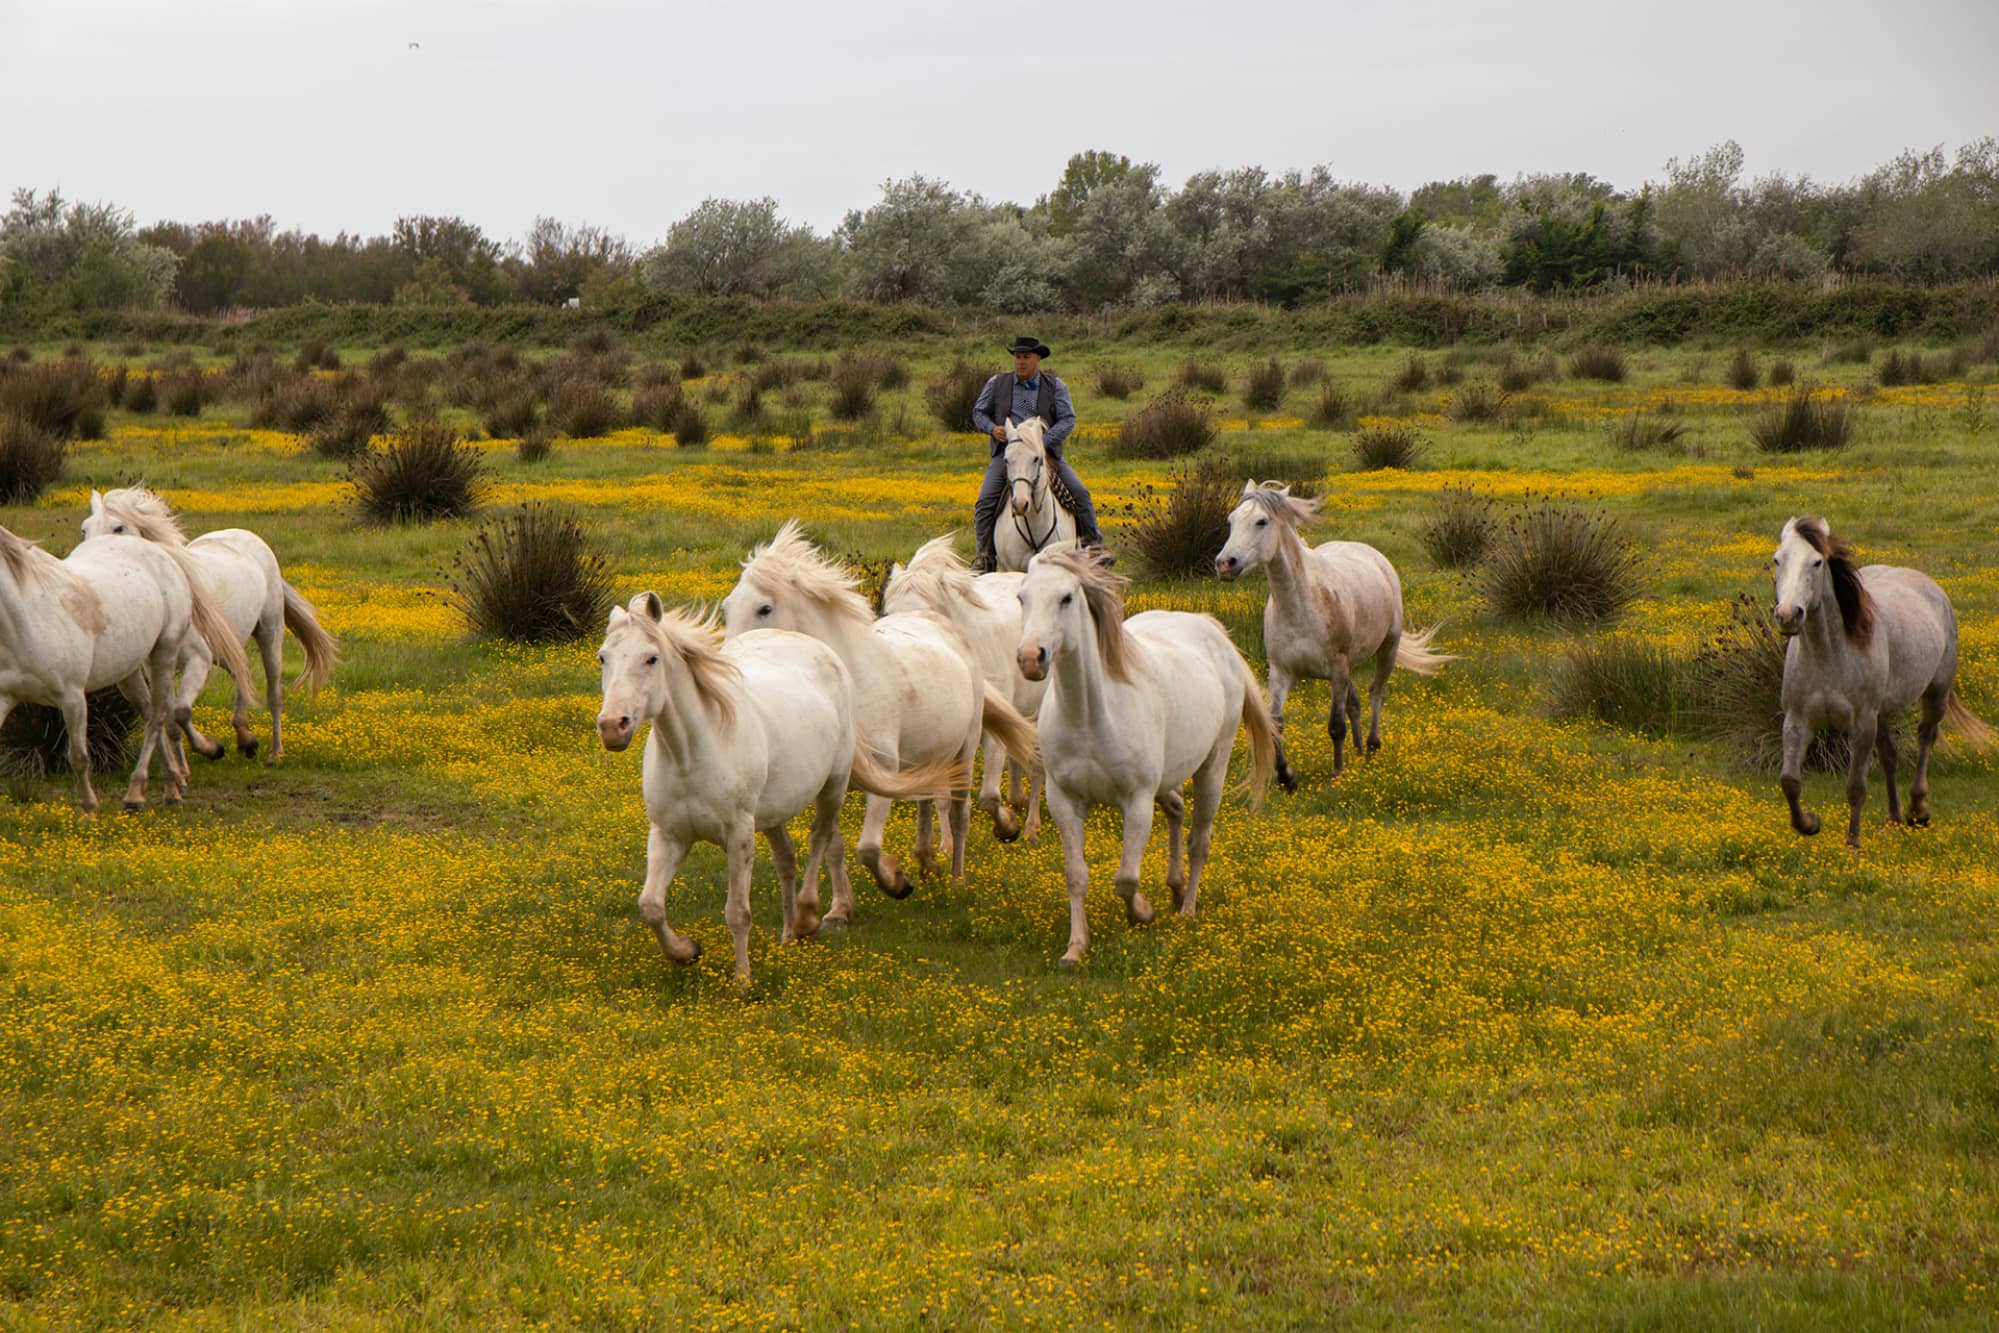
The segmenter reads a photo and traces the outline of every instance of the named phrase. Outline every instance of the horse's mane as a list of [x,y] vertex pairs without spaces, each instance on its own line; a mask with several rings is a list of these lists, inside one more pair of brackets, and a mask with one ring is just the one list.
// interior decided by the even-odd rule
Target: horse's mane
[[1796,517],[1789,522],[1792,529],[1827,561],[1836,600],[1839,607],[1848,639],[1857,647],[1865,648],[1871,640],[1874,618],[1874,602],[1859,578],[1853,547],[1832,534],[1824,519],[1813,517]]
[[974,577],[953,544],[956,533],[952,532],[929,540],[919,547],[908,564],[891,574],[883,596],[883,607],[890,612],[909,605],[942,611],[954,601],[966,601],[982,606],[986,604],[976,588]]
[[1298,497],[1290,494],[1288,485],[1266,480],[1244,496],[1272,517],[1293,528],[1317,516],[1323,503],[1323,497]]
[[26,585],[39,580],[42,563],[59,563],[36,542],[21,537],[0,526],[0,565],[4,565],[9,574],[18,585]]
[[694,611],[664,607],[656,593],[647,592],[634,597],[629,607],[631,621],[648,633],[664,649],[674,654],[688,671],[698,697],[714,710],[724,727],[733,727],[737,712],[737,687],[742,679],[739,667],[722,653],[718,640],[713,609]]
[[115,489],[104,493],[101,498],[105,511],[121,520],[140,537],[167,545],[186,545],[187,537],[177,515],[166,501],[142,485]]
[[803,536],[798,519],[788,519],[771,541],[754,549],[743,563],[744,577],[753,584],[770,591],[787,589],[831,614],[868,624],[874,620],[873,610],[860,592],[856,575],[825,555]]
[[1096,629],[1099,651],[1106,673],[1113,679],[1128,682],[1132,679],[1129,641],[1124,628],[1123,595],[1131,580],[1110,570],[1106,554],[1100,550],[1067,547],[1045,551],[1035,557],[1035,562],[1051,565],[1073,575],[1081,584],[1088,610]]
[[1014,432],[1035,447],[1045,449],[1045,426],[1039,417],[1035,416],[1022,423],[1013,426]]

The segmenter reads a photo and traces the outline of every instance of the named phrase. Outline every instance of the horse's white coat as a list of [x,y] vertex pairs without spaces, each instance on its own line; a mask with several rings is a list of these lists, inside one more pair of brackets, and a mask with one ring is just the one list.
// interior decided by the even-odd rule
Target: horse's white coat
[[[1084,818],[1089,805],[1115,805],[1123,815],[1122,854],[1115,884],[1133,923],[1150,923],[1154,910],[1139,891],[1139,870],[1157,802],[1169,823],[1168,885],[1180,914],[1193,917],[1238,722],[1248,728],[1252,747],[1251,791],[1257,797],[1274,766],[1275,733],[1255,676],[1220,624],[1209,615],[1151,610],[1123,621],[1120,581],[1089,553],[1062,551],[1035,558],[1022,583],[1023,628],[1016,656],[1022,674],[1052,681],[1039,716],[1048,805],[1062,840],[1070,910],[1070,938],[1062,963],[1074,967],[1088,947]],[[1194,808],[1184,873],[1180,845],[1185,803],[1180,786],[1192,777]]]
[[[1272,714],[1281,738],[1287,696],[1298,679],[1327,679],[1332,705],[1327,728],[1334,745],[1334,777],[1344,771],[1344,721],[1350,721],[1355,749],[1363,747],[1359,697],[1351,679],[1354,668],[1371,657],[1376,665],[1370,689],[1370,726],[1364,745],[1368,752],[1380,748],[1380,719],[1390,672],[1396,665],[1427,676],[1454,658],[1429,650],[1437,628],[1405,635],[1400,578],[1387,558],[1367,543],[1332,540],[1307,549],[1297,530],[1300,523],[1316,515],[1320,502],[1290,496],[1285,486],[1247,481],[1241,503],[1229,514],[1230,534],[1215,562],[1218,575],[1229,582],[1261,566],[1267,570],[1270,592],[1263,617]],[[1279,742],[1277,776],[1286,790],[1295,790],[1296,780]]]
[[[1929,823],[1927,768],[1942,720],[1948,717],[1973,746],[1989,745],[1993,733],[1958,700],[1954,687],[1958,654],[1957,626],[1949,598],[1931,578],[1914,569],[1880,565],[1853,568],[1848,551],[1821,520],[1793,518],[1783,526],[1772,564],[1775,592],[1774,619],[1787,638],[1781,696],[1784,712],[1781,781],[1795,830],[1808,836],[1821,830],[1820,819],[1800,805],[1804,753],[1816,728],[1834,725],[1847,733],[1851,753],[1847,785],[1849,809],[1848,845],[1858,848],[1870,753],[1879,754],[1886,779],[1890,822],[1902,821],[1896,782],[1897,755],[1887,722],[1895,712],[1919,702],[1919,748],[1910,792],[1909,823]],[[1837,583],[1855,578],[1862,595],[1854,601],[1860,633],[1842,610]]]
[[[218,530],[188,541],[177,517],[165,501],[142,486],[91,494],[91,509],[81,528],[84,541],[109,535],[131,535],[186,550],[201,581],[240,642],[253,636],[258,646],[265,678],[266,703],[272,719],[272,743],[265,762],[274,764],[283,757],[282,718],[283,706],[282,633],[289,625],[305,653],[305,664],[297,683],[313,691],[326,681],[336,660],[335,641],[321,628],[312,605],[283,579],[275,554],[261,536],[244,529]],[[220,758],[223,748],[193,726],[191,710],[214,664],[214,656],[199,636],[190,636],[177,667],[182,676],[173,714],[190,742],[207,758]],[[233,726],[239,751],[253,755],[258,744],[247,718],[250,683],[247,673],[234,674]]]
[[995,526],[995,549],[1000,571],[1024,572],[1030,559],[1039,551],[1074,545],[1077,539],[1076,519],[1056,501],[1049,480],[1050,463],[1044,444],[1044,426],[1038,417],[1017,426],[1007,422],[1005,454],[1009,499]]

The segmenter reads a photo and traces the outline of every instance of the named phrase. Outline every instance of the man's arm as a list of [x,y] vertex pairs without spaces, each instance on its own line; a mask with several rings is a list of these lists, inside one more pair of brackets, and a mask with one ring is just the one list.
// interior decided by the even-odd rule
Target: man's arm
[[1044,436],[1044,445],[1050,448],[1059,448],[1075,426],[1075,416],[1066,384],[1058,378],[1055,382],[1053,410],[1054,418]]
[[988,380],[978,396],[972,411],[972,422],[981,434],[990,436],[996,424],[991,415],[995,402],[995,387],[998,381],[995,377]]

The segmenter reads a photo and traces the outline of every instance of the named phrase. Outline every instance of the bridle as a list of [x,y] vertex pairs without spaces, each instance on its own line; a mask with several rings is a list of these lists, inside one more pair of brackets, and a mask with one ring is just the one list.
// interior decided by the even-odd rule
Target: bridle
[[[1046,456],[1045,448],[1035,456],[1033,475],[1008,479],[1009,490],[1025,485],[1029,488],[1027,508],[1030,520],[1033,512],[1039,508],[1046,493],[1045,474]],[[1029,520],[1024,520],[1020,509],[1009,503],[1009,511],[1016,530],[1032,552],[1039,553],[1053,539],[1060,526],[1059,506],[1051,517],[1047,531],[1038,538],[1034,534]]]

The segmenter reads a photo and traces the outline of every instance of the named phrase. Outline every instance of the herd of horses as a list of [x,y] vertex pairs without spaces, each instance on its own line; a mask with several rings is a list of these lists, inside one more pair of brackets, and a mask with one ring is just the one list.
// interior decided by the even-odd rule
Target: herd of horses
[[[1092,805],[1119,810],[1123,837],[1114,885],[1133,924],[1155,918],[1139,878],[1156,808],[1168,821],[1167,885],[1175,911],[1193,917],[1239,725],[1249,738],[1248,805],[1255,810],[1271,777],[1292,791],[1299,780],[1282,747],[1286,697],[1299,679],[1327,680],[1336,778],[1349,734],[1357,752],[1378,750],[1387,682],[1395,667],[1428,675],[1455,659],[1431,646],[1437,629],[1407,632],[1397,571],[1373,546],[1340,540],[1308,546],[1299,533],[1319,506],[1276,483],[1246,482],[1214,566],[1224,581],[1265,570],[1268,693],[1219,621],[1205,614],[1156,610],[1125,616],[1125,587],[1104,553],[1045,538],[1038,552],[1001,542],[1002,572],[972,575],[947,534],[927,542],[889,574],[878,616],[852,572],[814,547],[794,518],[751,552],[719,609],[671,608],[650,591],[611,611],[602,649],[601,744],[622,752],[649,723],[641,781],[650,827],[639,911],[669,960],[692,963],[701,948],[667,922],[666,891],[695,841],[723,847],[736,976],[747,982],[754,838],[767,841],[780,887],[785,942],[848,923],[855,907],[838,818],[851,785],[867,795],[856,855],[883,893],[906,898],[912,881],[881,840],[894,801],[918,801],[914,849],[919,871],[964,877],[975,756],[985,751],[978,801],[1000,842],[1039,835],[1042,798],[1061,838],[1071,919],[1064,966],[1080,964],[1088,946],[1084,817]],[[258,643],[272,725],[271,763],[282,755],[281,633],[289,628],[304,650],[299,684],[317,689],[335,666],[335,644],[261,537],[236,528],[188,539],[167,502],[138,486],[92,495],[80,543],[62,559],[0,527],[0,722],[24,700],[61,709],[85,810],[96,810],[86,738],[88,693],[114,685],[141,710],[145,731],[123,807],[142,810],[152,758],[161,756],[167,804],[179,802],[190,778],[182,740],[212,759],[224,749],[193,726],[191,706],[216,662],[234,678],[236,744],[254,754],[246,639]],[[1800,835],[1822,827],[1800,801],[1804,752],[1818,728],[1840,728],[1850,740],[1848,844],[1858,848],[1870,757],[1878,754],[1887,781],[1889,820],[1902,822],[1890,717],[1918,705],[1919,745],[1905,819],[1928,824],[1928,764],[1944,720],[1978,749],[1994,736],[1956,694],[1958,627],[1947,595],[1915,569],[1854,565],[1851,550],[1818,518],[1786,521],[1772,562],[1775,625],[1785,637],[1781,786]],[[1012,501],[1028,532],[1048,532],[1031,431],[1010,433],[1025,482]],[[802,875],[787,824],[809,807],[813,817]],[[1353,672],[1372,660],[1366,730]],[[820,914],[822,868],[832,904]]]

